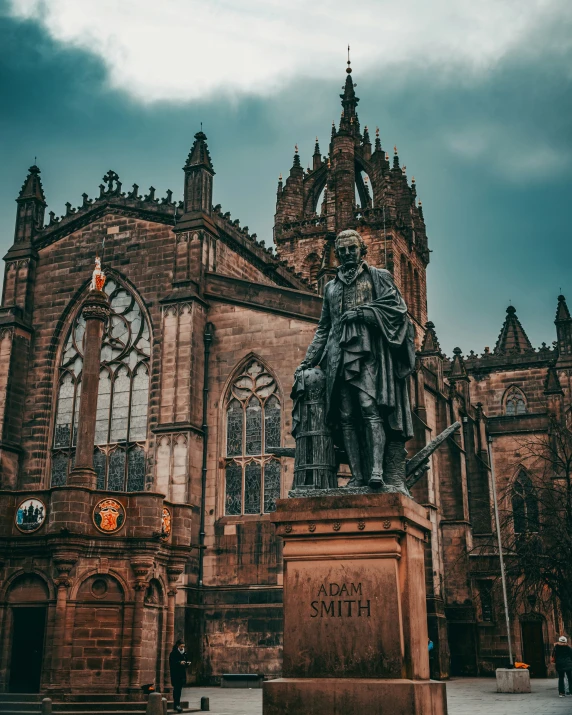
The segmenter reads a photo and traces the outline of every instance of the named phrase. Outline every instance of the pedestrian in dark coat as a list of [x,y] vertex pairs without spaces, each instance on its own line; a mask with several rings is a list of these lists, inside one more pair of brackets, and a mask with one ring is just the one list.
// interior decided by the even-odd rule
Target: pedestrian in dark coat
[[182,709],[180,704],[182,688],[186,685],[186,669],[190,662],[188,661],[183,640],[179,639],[174,645],[169,657],[169,661],[171,681],[173,688],[173,697],[175,710],[180,713]]
[[561,636],[555,645],[553,650],[552,659],[555,665],[559,678],[558,688],[560,697],[565,697],[565,675],[567,678],[569,691],[572,695],[572,649],[568,644],[566,636]]

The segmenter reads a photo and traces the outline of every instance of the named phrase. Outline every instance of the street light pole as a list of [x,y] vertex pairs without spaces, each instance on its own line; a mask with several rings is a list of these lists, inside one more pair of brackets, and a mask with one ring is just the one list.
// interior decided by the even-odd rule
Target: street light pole
[[504,564],[502,542],[499,515],[495,475],[494,464],[492,454],[492,445],[493,439],[491,435],[488,436],[488,453],[493,490],[494,508],[497,536],[501,573],[501,578],[506,622],[508,643],[510,664],[513,665],[513,659],[511,639],[510,621],[507,595],[506,580]]

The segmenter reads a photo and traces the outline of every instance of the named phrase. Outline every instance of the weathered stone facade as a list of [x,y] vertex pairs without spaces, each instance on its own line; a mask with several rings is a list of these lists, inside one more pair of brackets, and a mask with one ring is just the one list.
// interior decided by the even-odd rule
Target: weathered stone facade
[[[189,677],[215,682],[223,672],[259,672],[275,677],[282,668],[282,548],[270,519],[276,497],[286,496],[293,480],[293,459],[273,457],[273,447],[292,447],[290,393],[293,371],[303,358],[319,317],[323,286],[336,269],[332,242],[338,230],[354,226],[366,240],[369,263],[391,270],[410,307],[417,334],[418,362],[410,387],[416,436],[407,446],[412,454],[457,419],[464,427],[432,456],[430,472],[415,486],[415,499],[426,508],[433,534],[425,547],[429,634],[435,645],[432,675],[487,673],[506,658],[506,635],[498,599],[485,607],[483,593],[496,567],[480,562],[474,547],[493,533],[487,439],[490,433],[498,478],[504,485],[514,478],[515,434],[545,431],[549,410],[563,415],[570,404],[572,323],[563,297],[558,304],[556,347],[533,350],[512,308],[495,349],[480,356],[442,355],[433,324],[427,322],[426,276],[429,254],[422,209],[395,152],[391,165],[377,134],[372,147],[367,128],[361,133],[351,72],[347,73],[340,127],[333,127],[328,156],[323,157],[316,142],[311,170],[303,171],[297,151],[288,180],[279,183],[274,237],[279,257],[212,203],[214,171],[204,133],[198,133],[185,166],[183,201],[139,194],[139,186],[125,193],[117,175],[109,171],[97,197],[44,224],[45,198],[37,167],[32,167],[18,199],[15,241],[7,254],[0,322],[0,665],[0,690],[14,687],[14,639],[22,636],[21,608],[33,608],[44,629],[39,643],[41,688],[64,692],[103,690],[136,694],[146,682],[166,686],[166,654],[175,636],[184,635],[194,664]],[[81,404],[82,314],[94,257],[100,251],[113,313],[103,339],[94,453],[97,489],[81,488],[69,483],[75,455],[76,416]],[[116,535],[100,533],[93,520],[93,507],[103,498],[117,498],[125,509],[125,525]],[[47,508],[45,524],[25,534],[14,522],[19,503],[31,497],[40,498]],[[541,624],[545,648],[560,626],[551,614],[529,613],[521,621]],[[524,657],[523,629],[517,617],[513,636],[518,654]],[[161,537],[163,507],[171,511],[172,533]]]

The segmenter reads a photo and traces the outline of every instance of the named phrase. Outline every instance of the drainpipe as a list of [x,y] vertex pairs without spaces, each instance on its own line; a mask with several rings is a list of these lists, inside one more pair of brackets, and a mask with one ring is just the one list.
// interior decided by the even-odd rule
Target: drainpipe
[[204,367],[203,390],[203,409],[202,420],[203,442],[202,467],[201,484],[201,507],[200,520],[199,543],[199,587],[203,586],[203,566],[204,560],[203,556],[205,547],[205,514],[206,492],[207,470],[208,446],[208,401],[209,359],[211,346],[214,338],[214,325],[210,322],[206,324],[204,332]]

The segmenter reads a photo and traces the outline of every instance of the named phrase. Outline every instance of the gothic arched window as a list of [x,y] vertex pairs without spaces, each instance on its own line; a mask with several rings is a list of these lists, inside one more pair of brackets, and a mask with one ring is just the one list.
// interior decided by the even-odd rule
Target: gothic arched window
[[530,477],[524,470],[521,470],[518,475],[513,485],[511,501],[512,505],[514,528],[515,533],[522,533],[538,532],[539,516],[538,502],[535,490]]
[[[101,365],[96,420],[94,465],[97,475],[97,488],[119,491],[144,491],[149,381],[150,334],[148,323],[136,299],[124,286],[109,278],[104,289],[110,300],[111,314],[104,332],[101,351]],[[67,482],[67,475],[74,464],[81,386],[85,321],[80,310],[67,336],[60,364],[59,386],[53,440],[51,486],[61,486]]]
[[505,394],[505,414],[513,416],[518,415],[526,414],[527,410],[526,405],[526,400],[523,392],[517,386],[511,386]]
[[275,511],[276,501],[280,496],[281,464],[270,452],[274,448],[281,447],[281,405],[275,378],[255,359],[249,362],[232,383],[226,405],[225,515],[236,516],[247,514],[259,514]]

